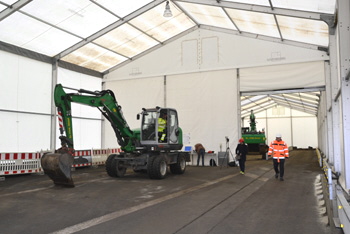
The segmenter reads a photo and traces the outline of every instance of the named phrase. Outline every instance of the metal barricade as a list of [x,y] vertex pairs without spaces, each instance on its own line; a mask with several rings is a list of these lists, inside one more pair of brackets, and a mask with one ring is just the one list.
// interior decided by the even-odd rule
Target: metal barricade
[[38,153],[0,153],[0,176],[3,175],[21,174],[36,173],[41,172],[42,170],[40,161],[41,157],[41,153],[36,152]]

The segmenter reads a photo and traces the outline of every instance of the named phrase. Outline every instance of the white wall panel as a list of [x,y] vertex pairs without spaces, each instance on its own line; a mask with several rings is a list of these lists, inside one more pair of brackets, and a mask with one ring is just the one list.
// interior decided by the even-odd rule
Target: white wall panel
[[6,101],[3,99],[0,103],[0,109],[42,113],[50,114],[51,96],[51,65],[49,64],[37,61],[27,58],[0,51],[0,92],[2,97],[6,97]]
[[[275,139],[275,135],[280,132],[283,136],[283,140],[286,140],[289,146],[295,146],[299,148],[307,148],[310,146],[314,148],[318,147],[317,117],[309,114],[294,110],[284,107],[279,106],[276,108],[272,108],[266,111],[255,114],[257,123],[257,130],[262,130],[262,128],[265,128],[267,139],[268,144]],[[244,126],[249,128],[249,118],[244,119]]]
[[[142,108],[154,108],[157,106],[164,107],[164,77],[151,77],[153,78],[130,80],[125,80],[109,82],[105,83],[106,89],[112,90],[116,97],[118,103],[122,108],[123,113],[126,120],[131,129],[140,128],[141,121],[136,119],[136,115],[142,111]],[[104,123],[104,147],[109,148],[118,147],[117,143],[117,139],[109,121],[105,120]]]
[[317,131],[317,121],[316,117],[307,117],[303,118],[299,117],[301,118],[293,118],[292,121],[292,127],[293,145],[298,147],[299,148],[307,148],[310,146],[315,148],[318,146]]
[[286,142],[288,146],[291,146],[292,144],[292,136],[291,123],[291,119],[289,118],[269,118],[268,120],[267,137],[267,141],[268,145],[274,140],[277,133],[279,133],[282,135],[282,139]]
[[0,139],[0,152],[32,152],[50,148],[50,133],[51,93],[51,83],[52,65],[16,55],[0,51],[0,92],[2,98],[0,102]]
[[50,116],[15,113],[5,112],[0,112],[0,132],[1,136],[0,147],[0,152],[33,152],[42,150],[46,150],[50,149],[50,128],[51,120]]
[[323,86],[325,85],[324,65],[324,61],[317,61],[319,62],[314,62],[271,66],[240,69],[240,83],[241,91],[258,91],[286,89]]
[[227,71],[207,72],[169,76],[167,80],[167,94],[168,106],[177,109],[179,116],[179,122],[184,134],[190,135],[190,145],[194,145],[199,142],[203,144],[207,150],[219,151],[221,143],[224,151],[226,148],[226,143],[225,136],[229,136],[231,148],[235,147],[238,139],[238,135],[237,102],[238,95],[237,91],[236,70],[225,70]]

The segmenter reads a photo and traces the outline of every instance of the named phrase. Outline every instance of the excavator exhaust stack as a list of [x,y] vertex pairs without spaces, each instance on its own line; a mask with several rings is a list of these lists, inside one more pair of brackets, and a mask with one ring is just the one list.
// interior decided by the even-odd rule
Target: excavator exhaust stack
[[73,156],[67,153],[48,153],[43,155],[41,159],[41,165],[45,173],[46,174],[53,180],[54,184],[59,185],[63,185],[69,187],[74,187],[74,184],[71,175],[71,169],[73,162]]

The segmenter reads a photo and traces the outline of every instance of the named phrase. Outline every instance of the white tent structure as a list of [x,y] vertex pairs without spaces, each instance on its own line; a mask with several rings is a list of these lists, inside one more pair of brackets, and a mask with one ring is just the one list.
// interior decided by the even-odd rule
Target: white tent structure
[[[142,0],[124,1],[102,0],[0,0],[0,116],[1,152],[23,152],[58,148],[58,137],[56,112],[52,99],[52,89],[58,82],[68,87],[92,90],[110,89],[114,91],[129,124],[133,128],[139,127],[135,116],[144,107],[164,106],[176,108],[179,114],[180,124],[186,136],[186,144],[193,145],[200,141],[210,150],[224,150],[225,136],[229,137],[231,149],[236,145],[242,126],[247,126],[247,117],[252,109],[256,113],[259,129],[265,128],[269,142],[276,133],[282,133],[284,139],[290,146],[318,148],[329,168],[339,175],[339,184],[346,193],[350,193],[350,88],[349,84],[350,54],[350,4],[348,0],[258,0],[254,1],[242,0]],[[78,105],[73,106],[75,145],[76,149],[110,147],[116,147],[117,141],[109,125],[95,109]],[[171,15],[164,15],[164,9],[171,10]]]

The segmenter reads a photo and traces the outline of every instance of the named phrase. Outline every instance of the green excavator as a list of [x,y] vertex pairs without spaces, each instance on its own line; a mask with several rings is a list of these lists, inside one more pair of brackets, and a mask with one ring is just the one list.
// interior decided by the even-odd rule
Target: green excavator
[[253,112],[253,110],[251,110],[250,119],[250,128],[248,127],[242,127],[242,131],[241,133],[243,138],[245,142],[248,146],[248,151],[251,153],[257,153],[261,155],[262,159],[266,159],[266,154],[268,150],[268,146],[266,144],[266,137],[265,132],[264,130],[260,131],[257,131],[256,124],[255,116]]
[[[71,175],[71,170],[73,162],[74,148],[74,144],[72,118],[71,103],[76,103],[96,107],[110,123],[115,133],[118,143],[121,147],[122,153],[108,155],[105,165],[107,174],[112,177],[123,177],[129,167],[136,172],[145,171],[151,179],[162,179],[166,177],[168,165],[172,174],[184,174],[186,167],[186,162],[190,161],[190,152],[179,151],[183,148],[182,137],[182,131],[179,125],[177,111],[171,108],[165,108],[157,107],[148,109],[142,108],[141,114],[137,114],[137,119],[141,119],[141,128],[137,129],[131,130],[123,115],[121,106],[117,102],[114,94],[111,90],[93,91],[81,89],[73,89],[57,84],[54,91],[54,99],[58,112],[61,147],[53,153],[45,153],[41,159],[41,164],[44,171],[53,181],[56,184],[74,187],[74,183]],[[64,89],[70,89],[76,91],[75,93],[66,93]],[[158,121],[161,117],[166,120],[162,122]]]

